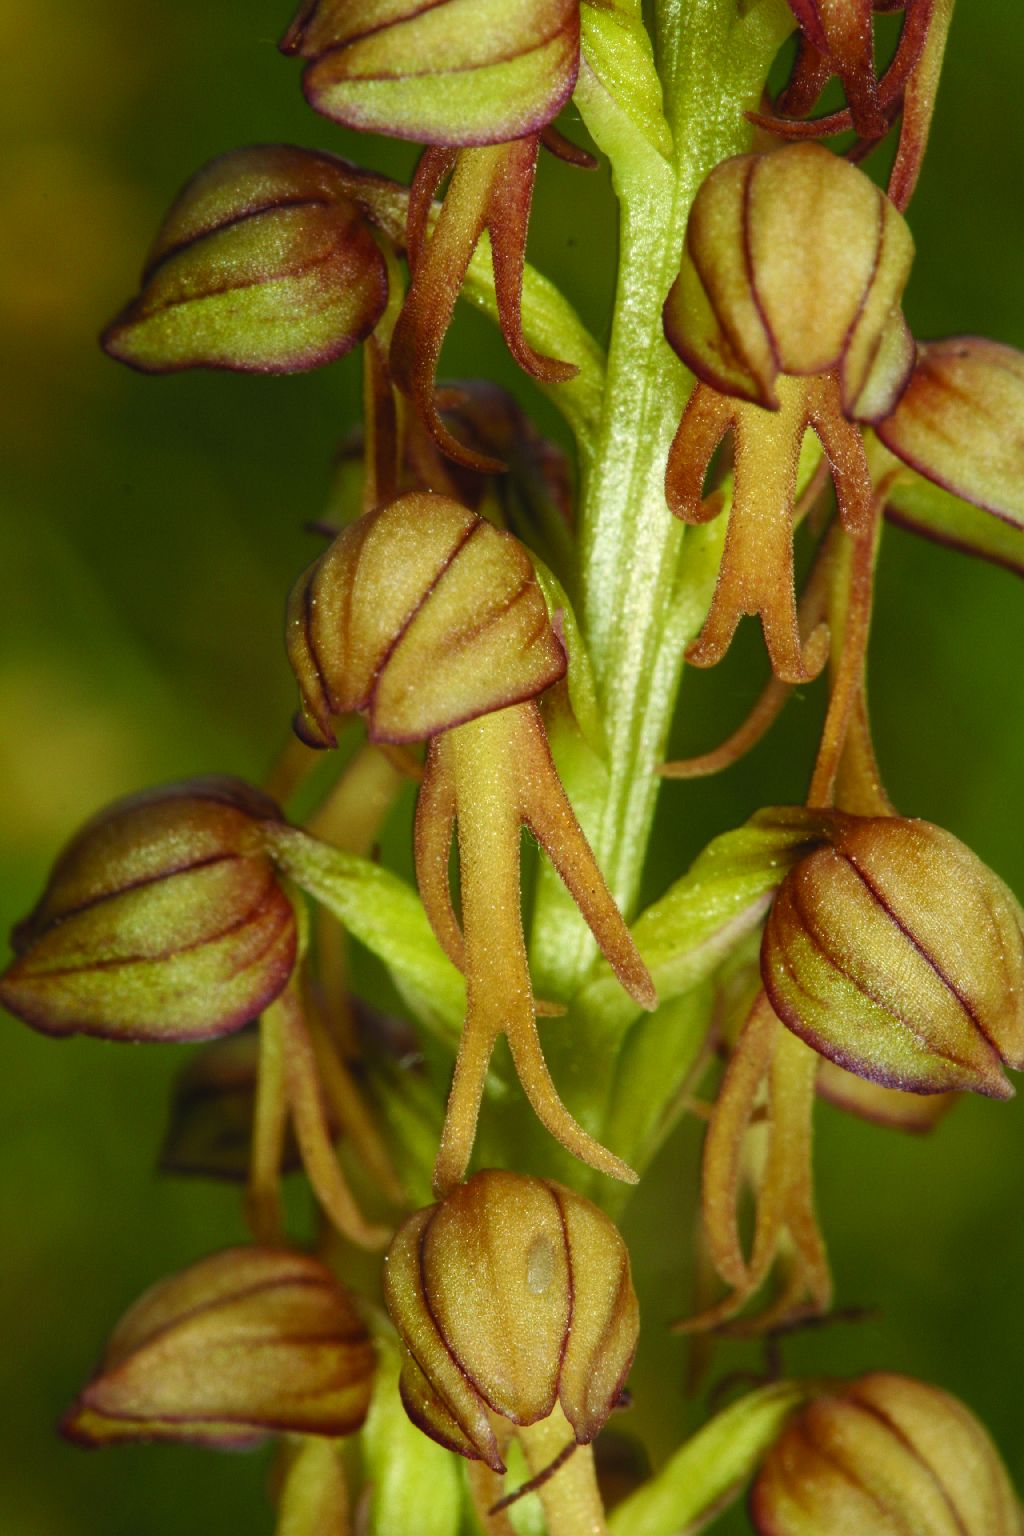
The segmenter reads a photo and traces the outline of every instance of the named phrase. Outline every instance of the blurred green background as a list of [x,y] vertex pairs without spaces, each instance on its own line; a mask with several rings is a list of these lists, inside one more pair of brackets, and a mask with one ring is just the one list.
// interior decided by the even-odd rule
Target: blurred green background
[[[0,853],[3,931],[35,900],[57,845],[101,802],[150,782],[213,769],[260,777],[285,735],[294,699],[279,634],[287,585],[316,548],[300,526],[322,508],[335,439],[356,418],[357,359],[307,377],[275,381],[198,374],[148,381],[106,361],[94,342],[99,327],[133,290],[144,247],[181,180],[210,156],[241,142],[282,139],[334,148],[404,175],[409,148],[353,141],[303,106],[295,68],[274,51],[288,0],[52,1],[43,17],[0,0],[0,200],[0,307],[3,603],[0,607]],[[86,1455],[57,1440],[52,1425],[88,1372],[110,1324],[147,1282],[242,1234],[235,1195],[217,1187],[158,1180],[153,1172],[169,1082],[186,1052],[47,1040],[4,1018],[0,1083],[0,1404],[0,1529],[4,1536],[163,1536],[272,1528],[260,1461],[162,1447]],[[1024,1283],[1024,1105],[970,1101],[928,1140],[913,1141],[819,1110],[818,1181],[841,1303],[877,1307],[877,1318],[793,1341],[790,1368],[854,1371],[880,1364],[930,1378],[963,1396],[991,1426],[1019,1483],[1024,1484],[1024,1330],[1019,1319]],[[872,657],[872,697],[880,754],[897,803],[952,829],[1023,893],[1024,593],[1014,578],[893,532],[885,538]],[[920,251],[906,306],[919,336],[976,330],[1024,347],[1022,282],[1024,9],[978,0],[959,7],[926,173],[910,217]],[[701,1410],[683,1400],[680,1346],[665,1347],[659,1324],[686,1311],[687,1299],[658,1278],[678,1271],[690,1247],[692,1210],[679,1204],[680,1169],[694,1154],[694,1131],[685,1129],[664,1152],[626,1222],[643,1284],[647,1340],[635,1381],[640,1394],[662,1379],[663,1412],[642,1412],[664,1454]],[[767,802],[802,796],[821,705],[815,692],[790,704],[777,731],[748,762],[714,782],[665,789],[650,883],[656,893],[712,835]],[[541,174],[530,249],[537,264],[568,290],[599,335],[605,330],[616,241],[608,185],[549,161]],[[687,681],[674,746],[684,752],[711,744],[740,717],[764,675],[760,647],[749,634],[722,669]],[[533,402],[484,320],[464,315],[445,358],[450,373],[488,372]]]

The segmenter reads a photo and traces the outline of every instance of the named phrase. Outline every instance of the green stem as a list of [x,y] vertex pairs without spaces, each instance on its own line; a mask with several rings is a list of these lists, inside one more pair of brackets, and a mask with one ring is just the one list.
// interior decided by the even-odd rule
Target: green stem
[[[677,272],[688,213],[702,180],[721,159],[746,149],[751,131],[742,114],[757,98],[774,54],[793,22],[783,0],[763,0],[739,22],[735,0],[661,0],[657,8],[661,46],[660,72],[675,149],[668,161],[648,141],[623,132],[623,107],[586,69],[576,98],[589,130],[611,159],[621,216],[618,284],[597,451],[584,485],[581,525],[582,618],[604,713],[608,743],[607,780],[587,832],[614,895],[627,914],[635,905],[659,784],[655,769],[663,759],[681,674],[683,651],[694,630],[694,605],[678,600],[689,575],[682,528],[667,512],[663,486],[666,455],[689,389],[688,376],[663,339],[661,305]],[[563,986],[580,984],[594,958],[594,944],[580,924],[563,936]],[[686,546],[701,567],[706,561],[705,541],[688,536]]]
[[548,1536],[608,1536],[603,1504],[597,1483],[592,1447],[575,1445],[575,1435],[557,1402],[551,1415],[535,1424],[518,1429],[517,1434],[533,1477],[542,1477],[549,1468],[557,1463],[557,1470],[537,1486],[544,1513]]

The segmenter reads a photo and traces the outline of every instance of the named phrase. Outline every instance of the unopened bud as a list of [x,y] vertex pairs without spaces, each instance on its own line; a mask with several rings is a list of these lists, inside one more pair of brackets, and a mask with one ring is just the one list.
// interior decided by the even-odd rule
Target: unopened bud
[[128,1440],[175,1440],[228,1446],[253,1443],[276,1432],[340,1437],[360,1427],[369,1407],[374,1367],[373,1347],[348,1295],[321,1261],[298,1252],[241,1247],[216,1254],[153,1286],[125,1315],[110,1338],[100,1369],[73,1404],[61,1427],[69,1437],[89,1447]]
[[871,420],[892,406],[913,364],[913,343],[899,307],[913,257],[913,240],[901,215],[864,173],[819,145],[791,145],[767,155],[739,155],[723,162],[705,180],[691,210],[680,274],[665,304],[665,331],[670,344],[698,377],[722,393],[775,409],[778,376],[838,375],[845,414]]
[[549,1417],[558,1402],[580,1445],[592,1442],[616,1404],[637,1344],[638,1312],[627,1251],[617,1229],[591,1202],[557,1183],[504,1171],[483,1171],[438,1204],[414,1214],[398,1232],[387,1257],[384,1297],[405,1349],[400,1388],[408,1414],[434,1440],[499,1472],[505,1471],[491,1414],[525,1427]]
[[954,836],[926,822],[901,818],[836,816],[828,843],[805,856],[784,879],[768,920],[762,950],[762,975],[773,1009],[789,1028],[829,1059],[872,1082],[920,1093],[970,1089],[999,1099],[1013,1096],[1002,1066],[1024,1069],[1024,913],[1007,886]]
[[436,0],[427,5],[414,0],[306,0],[281,42],[282,50],[310,60],[304,83],[307,98],[317,111],[348,126],[428,143],[474,145],[510,141],[542,129],[570,97],[578,74],[580,37],[579,0]]
[[144,268],[141,293],[108,325],[101,342],[111,356],[145,372],[167,372],[201,366],[264,373],[288,373],[309,370],[343,355],[370,333],[387,304],[387,281],[384,260],[358,206],[348,195],[350,182],[340,161],[299,148],[270,145],[235,150],[209,163],[183,189],[164,221]]
[[536,696],[565,673],[566,657],[555,635],[528,553],[518,540],[446,497],[412,492],[349,525],[296,584],[289,601],[286,645],[302,692],[301,734],[314,746],[335,744],[331,716],[364,712],[372,741],[420,741],[452,726]]
[[986,1431],[962,1403],[939,1389],[899,1375],[876,1373],[813,1399],[792,1418],[764,1462],[751,1495],[751,1516],[758,1536],[904,1536],[911,1531],[917,1536],[1020,1536],[1021,1511],[1003,1464]]
[[17,958],[0,981],[0,1000],[10,1011],[44,1033],[63,1035],[79,1032],[122,1040],[191,1040],[229,1033],[257,1015],[286,985],[298,948],[295,911],[263,849],[263,827],[281,815],[274,803],[236,779],[210,777],[170,785],[118,801],[87,823],[59,857],[40,903],[12,935]]
[[894,455],[931,482],[1019,527],[1024,520],[1024,354],[1011,347],[981,338],[965,336],[919,345],[917,361],[910,380],[893,413],[877,424],[877,434]]

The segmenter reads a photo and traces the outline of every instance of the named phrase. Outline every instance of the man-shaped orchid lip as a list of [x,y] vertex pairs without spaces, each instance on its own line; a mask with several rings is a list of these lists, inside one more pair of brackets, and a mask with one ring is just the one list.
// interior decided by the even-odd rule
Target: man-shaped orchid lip
[[701,634],[687,652],[691,663],[708,667],[723,657],[742,615],[760,615],[774,672],[782,682],[807,682],[823,664],[826,654],[815,638],[801,639],[796,609],[792,541],[797,466],[802,439],[809,428],[820,438],[832,472],[843,527],[854,539],[869,540],[876,512],[872,483],[858,424],[876,420],[891,410],[913,367],[914,345],[899,306],[913,256],[913,243],[903,217],[863,173],[813,143],[726,160],[704,181],[691,210],[680,271],[664,305],[666,339],[698,379],[671,447],[666,470],[666,497],[673,514],[694,525],[718,515],[717,501],[703,496],[704,476],[723,437],[733,433],[735,479],[726,542],[715,595]]
[[[569,1150],[610,1175],[633,1182],[634,1172],[585,1131],[561,1102],[544,1062],[522,926],[520,864],[521,829],[528,826],[554,864],[623,985],[643,1007],[655,1006],[654,987],[564,792],[535,699],[565,675],[566,662],[530,558],[518,540],[446,497],[412,492],[349,525],[292,589],[287,624],[289,655],[300,686],[303,709],[296,729],[311,745],[334,745],[334,716],[361,712],[374,740],[396,743],[430,741],[416,812],[415,852],[418,883],[429,920],[444,950],[467,977],[467,1014],[435,1174],[435,1189],[442,1195],[463,1177],[469,1163],[489,1058],[500,1035],[506,1034],[523,1088],[540,1120]],[[449,857],[457,824],[462,918],[456,918],[449,885]]]

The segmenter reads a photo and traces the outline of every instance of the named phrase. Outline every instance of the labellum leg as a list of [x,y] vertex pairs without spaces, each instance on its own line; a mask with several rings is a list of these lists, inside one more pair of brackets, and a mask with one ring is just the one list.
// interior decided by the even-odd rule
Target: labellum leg
[[338,1129],[348,1138],[361,1162],[384,1196],[394,1204],[402,1204],[404,1193],[384,1143],[360,1094],[355,1080],[340,1053],[336,1050],[329,1027],[318,1008],[313,1006],[307,1021],[315,1055],[318,1076]]
[[328,1217],[341,1233],[361,1247],[375,1249],[385,1246],[392,1236],[389,1228],[366,1222],[356,1204],[340,1167],[332,1140],[317,1072],[316,1059],[305,1015],[304,1004],[294,983],[267,1010],[278,1015],[284,1042],[287,1092],[302,1161],[317,1199]]
[[500,174],[504,145],[468,148],[457,155],[449,187],[430,236],[422,238],[424,188],[430,183],[432,192],[450,163],[435,154],[428,160],[417,196],[417,214],[412,219],[412,281],[392,337],[390,361],[395,384],[411,400],[419,416],[443,451],[455,460],[483,473],[496,473],[503,467],[499,462],[469,450],[450,433],[440,417],[434,397],[434,385],[441,349],[472,254],[488,221],[491,202]]
[[782,1027],[762,992],[758,997],[733,1050],[719,1093],[705,1142],[702,1177],[702,1208],[709,1255],[721,1279],[738,1290],[748,1285],[750,1271],[742,1249],[738,1221],[743,1139]]
[[521,801],[524,820],[550,858],[596,938],[601,949],[626,992],[649,1011],[658,1005],[652,980],[603,877],[565,793],[553,761],[539,709],[532,703],[518,707],[514,727],[516,734],[515,758],[521,778]]
[[280,1183],[287,1114],[283,1036],[280,1015],[271,1008],[261,1018],[258,1074],[254,1107],[249,1178],[246,1196],[246,1218],[257,1243],[272,1247],[281,1243],[283,1230]]
[[759,614],[773,671],[782,683],[804,683],[816,676],[812,663],[824,664],[820,643],[805,647],[801,642],[796,604],[792,542],[796,480],[800,446],[807,423],[807,380],[778,378],[779,410],[771,410],[746,402],[734,402],[730,408],[735,412],[735,481],[725,546],[713,600],[700,635],[687,650],[687,660],[698,666],[712,666],[723,658],[742,616]]
[[487,221],[490,232],[497,304],[502,332],[511,354],[523,369],[544,383],[563,382],[574,377],[578,371],[576,365],[539,354],[525,341],[522,326],[521,301],[527,237],[540,138],[535,136],[515,141],[507,146],[495,186]]
[[[520,776],[523,713],[536,708],[520,704],[453,728],[434,744],[434,772],[450,778],[455,790],[468,1008],[434,1175],[434,1190],[442,1197],[462,1179],[469,1163],[488,1063],[499,1034],[506,1034],[523,1090],[540,1121],[572,1154],[609,1175],[635,1182],[633,1171],[588,1135],[565,1108],[548,1073],[539,1040],[521,916],[520,865],[521,828],[524,817]],[[439,899],[436,878],[432,885],[435,906]]]
[[[395,383],[408,396],[437,443],[450,458],[482,473],[496,473],[504,467],[499,461],[473,451],[458,441],[441,420],[434,394],[434,385],[441,349],[470,260],[484,229],[489,229],[499,320],[507,346],[519,364],[534,376],[550,383],[574,377],[576,366],[540,355],[527,344],[522,330],[521,295],[529,218],[540,138],[537,134],[505,144],[464,148],[457,152],[436,148],[427,151],[416,173],[410,200],[408,234],[412,282],[392,337],[391,362]],[[450,168],[452,177],[432,231],[425,233],[434,191]]]

